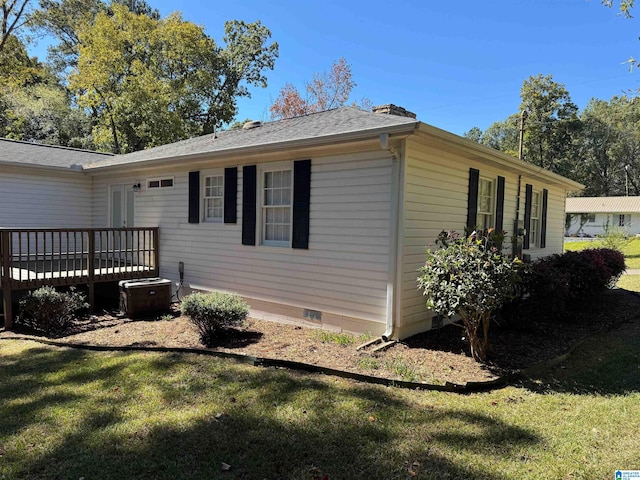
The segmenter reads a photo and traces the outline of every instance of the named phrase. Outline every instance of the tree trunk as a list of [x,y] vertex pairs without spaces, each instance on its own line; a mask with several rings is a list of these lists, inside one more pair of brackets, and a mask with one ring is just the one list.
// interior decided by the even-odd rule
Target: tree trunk
[[486,362],[489,344],[488,333],[490,325],[491,312],[490,311],[479,314],[475,317],[470,317],[465,314],[461,314],[465,328],[470,347],[470,351],[473,359],[478,362],[482,363]]

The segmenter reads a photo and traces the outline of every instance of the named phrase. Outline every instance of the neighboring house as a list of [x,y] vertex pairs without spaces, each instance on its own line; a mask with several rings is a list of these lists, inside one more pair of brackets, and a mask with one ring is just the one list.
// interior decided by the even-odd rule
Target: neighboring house
[[566,211],[565,236],[595,237],[605,233],[607,226],[624,228],[627,233],[635,235],[640,234],[640,196],[621,196],[617,197],[571,197],[566,199]]
[[[75,174],[80,189],[90,185],[91,225],[97,227],[129,225],[160,228],[160,275],[177,283],[179,264],[183,262],[185,290],[222,290],[239,292],[251,304],[253,316],[299,322],[348,331],[401,338],[432,328],[432,317],[415,282],[426,250],[444,228],[462,232],[466,226],[505,230],[505,249],[509,250],[516,215],[525,224],[524,252],[535,258],[563,251],[565,193],[582,189],[581,184],[416,120],[395,106],[385,106],[379,114],[348,107],[270,123],[251,122],[240,129],[221,132],[126,155],[94,157]],[[24,203],[21,215],[28,218],[39,205]],[[0,224],[5,214],[0,204]]]

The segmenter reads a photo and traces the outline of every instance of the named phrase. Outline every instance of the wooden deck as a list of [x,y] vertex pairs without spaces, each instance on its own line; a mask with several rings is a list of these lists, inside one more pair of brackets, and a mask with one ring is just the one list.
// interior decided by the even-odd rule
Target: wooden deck
[[5,329],[11,329],[13,320],[11,299],[12,291],[38,288],[44,285],[59,286],[67,286],[85,284],[89,286],[89,303],[93,308],[94,300],[94,287],[96,283],[158,276],[159,268],[158,227],[146,228],[70,229],[46,229],[42,228],[20,229],[0,228],[0,287],[3,299]]

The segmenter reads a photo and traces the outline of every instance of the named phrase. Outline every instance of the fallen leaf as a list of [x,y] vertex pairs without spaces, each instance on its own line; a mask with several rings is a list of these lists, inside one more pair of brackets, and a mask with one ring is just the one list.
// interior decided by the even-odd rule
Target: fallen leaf
[[370,423],[371,422],[375,422],[376,418],[375,420],[375,417],[371,416],[370,415],[368,419]]
[[230,465],[223,462],[221,462],[221,470],[225,471],[229,471],[231,468],[231,466]]
[[408,472],[408,475],[412,476],[416,476],[416,472],[410,468],[409,467],[407,474]]

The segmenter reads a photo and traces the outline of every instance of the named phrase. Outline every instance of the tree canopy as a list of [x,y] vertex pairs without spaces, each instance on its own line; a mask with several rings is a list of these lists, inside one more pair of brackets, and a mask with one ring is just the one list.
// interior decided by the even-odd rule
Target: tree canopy
[[[237,111],[237,98],[251,96],[250,88],[267,86],[266,71],[273,69],[278,55],[278,44],[270,41],[271,32],[259,22],[248,23],[238,20],[226,21],[223,39],[218,43],[206,34],[203,28],[183,19],[178,12],[162,18],[157,10],[142,0],[40,0],[38,9],[27,0],[0,0],[7,26],[2,32],[0,54],[0,115],[0,135],[18,139],[73,143],[120,153],[138,150],[209,132],[233,121]],[[33,35],[43,34],[55,40],[50,46],[47,64],[29,57],[26,46],[18,34],[26,28]],[[74,126],[75,132],[44,135],[55,116],[57,129]],[[42,106],[49,105],[44,118]]]
[[[342,57],[333,64],[328,72],[314,74],[313,79],[305,84],[304,97],[293,84],[288,83],[282,88],[278,97],[270,109],[272,119],[292,118],[298,116],[327,110],[343,106],[347,103],[353,89],[356,85],[352,74],[351,65]],[[359,108],[371,110],[371,101],[363,98]],[[358,106],[354,101],[353,106]]]
[[[640,99],[628,96],[615,96],[610,101],[594,99],[580,112],[563,85],[553,81],[551,76],[536,75],[526,80],[521,91],[521,109],[527,111],[523,150],[525,160],[583,183],[586,188],[581,194],[591,196],[640,195]],[[514,156],[518,156],[520,116],[515,112],[505,120],[496,122],[483,131],[476,127],[465,133],[465,137]]]

